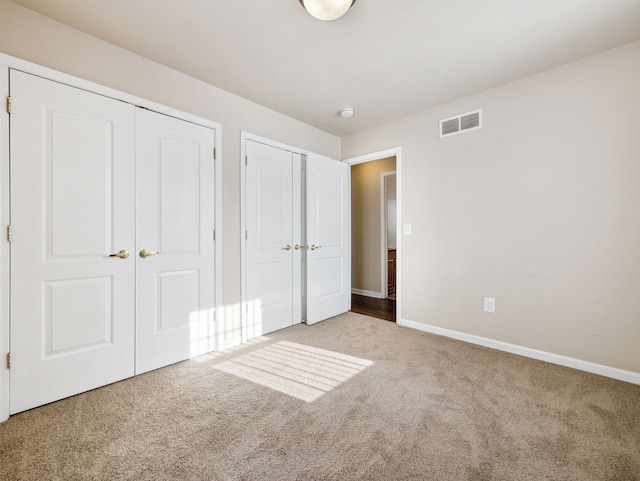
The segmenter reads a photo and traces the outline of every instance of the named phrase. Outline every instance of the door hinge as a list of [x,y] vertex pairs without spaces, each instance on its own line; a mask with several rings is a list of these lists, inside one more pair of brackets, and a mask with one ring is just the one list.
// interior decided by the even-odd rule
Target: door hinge
[[213,240],[216,241],[216,230],[213,230]]
[[13,226],[9,225],[7,227],[7,240],[8,242],[12,242],[12,227]]
[[11,367],[11,353],[7,353],[6,363],[7,369],[10,369]]
[[248,231],[245,231],[245,240],[248,240]]
[[217,150],[215,147],[213,150],[213,156],[214,160],[217,160]]
[[248,166],[248,156],[245,156],[245,166]]
[[6,103],[7,113],[10,114],[11,112],[11,98],[9,95],[7,98],[7,105]]

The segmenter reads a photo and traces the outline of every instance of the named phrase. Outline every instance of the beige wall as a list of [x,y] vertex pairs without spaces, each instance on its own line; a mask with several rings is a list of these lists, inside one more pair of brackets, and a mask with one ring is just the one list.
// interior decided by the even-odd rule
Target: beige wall
[[[639,373],[640,369],[640,116],[640,41],[469,97],[343,139],[343,159],[398,146],[402,146],[402,222],[413,223],[413,235],[403,239],[401,318]],[[438,119],[479,108],[484,108],[484,129],[442,139],[438,139]],[[496,314],[483,313],[483,296],[496,297]]]
[[351,169],[352,235],[352,288],[364,291],[383,293],[386,288],[386,284],[381,286],[381,193],[380,174],[384,172],[396,171],[396,161],[394,157],[354,165]]
[[240,131],[245,131],[335,158],[340,158],[340,139],[336,137],[217,88],[211,86],[28,10],[6,0],[0,0],[0,52],[48,67],[221,123],[223,135],[222,166],[223,176],[223,301],[225,318],[221,320],[221,329],[229,340],[240,336],[239,304],[241,300],[240,254]]

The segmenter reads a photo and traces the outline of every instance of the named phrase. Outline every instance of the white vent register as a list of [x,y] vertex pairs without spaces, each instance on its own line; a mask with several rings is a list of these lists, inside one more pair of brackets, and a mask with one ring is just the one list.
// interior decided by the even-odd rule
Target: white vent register
[[477,110],[440,120],[440,137],[444,137],[482,128],[482,109]]

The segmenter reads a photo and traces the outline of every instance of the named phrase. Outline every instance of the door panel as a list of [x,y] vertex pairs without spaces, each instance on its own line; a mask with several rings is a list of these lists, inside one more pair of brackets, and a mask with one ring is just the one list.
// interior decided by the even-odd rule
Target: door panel
[[[248,307],[248,339],[293,325],[293,255],[300,252],[293,249],[292,170],[292,153],[278,148],[247,140],[245,149],[248,161],[246,169],[246,220],[247,228],[246,251],[246,284]],[[292,248],[286,250],[287,245]]]
[[346,164],[315,154],[307,154],[307,240],[309,244],[309,250],[307,254],[307,324],[312,324],[348,311],[351,303],[350,258],[350,234],[349,170]]
[[122,249],[134,250],[134,115],[133,106],[11,69],[10,74],[12,104],[11,125],[11,201],[13,236],[11,247],[11,336],[12,354],[10,412],[15,413],[125,378],[133,375],[134,286],[134,258],[108,257]]
[[[111,119],[100,118],[86,112],[70,111],[65,108],[51,107],[48,112],[47,138],[45,142],[50,146],[50,154],[46,159],[46,198],[48,225],[51,229],[51,256],[62,256],[101,255],[110,249],[109,235],[111,228],[113,194],[110,173],[113,168],[113,158],[110,144],[113,140]],[[82,143],[69,141],[71,139],[83,139]]]
[[317,259],[317,291],[318,299],[322,300],[328,297],[341,294],[344,290],[344,285],[343,283],[344,271],[343,259],[340,255],[335,257],[326,257]]
[[157,274],[157,288],[156,297],[160,303],[160,307],[158,311],[158,317],[156,320],[156,332],[160,334],[164,332],[188,327],[191,320],[191,313],[199,311],[199,298],[198,294],[200,289],[199,280],[199,270],[189,270],[191,271],[168,272]]
[[[215,177],[213,153],[214,145],[214,131],[208,128],[146,110],[136,109],[137,135],[136,141],[137,179],[136,201],[137,205],[137,234],[136,261],[137,265],[136,352],[136,375],[213,350],[214,334],[215,281],[214,246],[213,234],[215,223],[214,199]],[[140,255],[143,249],[153,254],[145,258]]]
[[[157,163],[160,200],[158,215],[160,227],[160,234],[158,238],[163,253],[189,253],[197,255],[199,251],[200,238],[199,234],[201,218],[199,200],[201,195],[200,190],[200,171],[201,165],[200,146],[197,142],[189,139],[164,138],[158,137],[159,143]],[[210,145],[214,136],[207,128],[204,132],[204,140]],[[148,172],[140,172],[141,177],[145,176]],[[206,149],[207,145],[201,146]]]
[[[64,280],[60,281],[47,281],[43,283],[45,290],[45,342],[44,359],[51,358],[57,355],[70,353],[92,347],[111,344],[113,340],[113,332],[112,325],[113,316],[111,303],[113,299],[111,277],[95,277],[93,278]],[[78,303],[78,298],[82,299],[86,302]],[[79,323],[76,319],[82,319],[86,321]]]

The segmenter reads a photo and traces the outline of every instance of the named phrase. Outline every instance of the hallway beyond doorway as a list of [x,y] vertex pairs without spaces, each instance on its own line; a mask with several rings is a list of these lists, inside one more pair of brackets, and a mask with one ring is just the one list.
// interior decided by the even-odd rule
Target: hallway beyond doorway
[[395,299],[380,299],[356,294],[352,294],[352,304],[351,311],[357,313],[393,322],[396,322],[396,303]]

